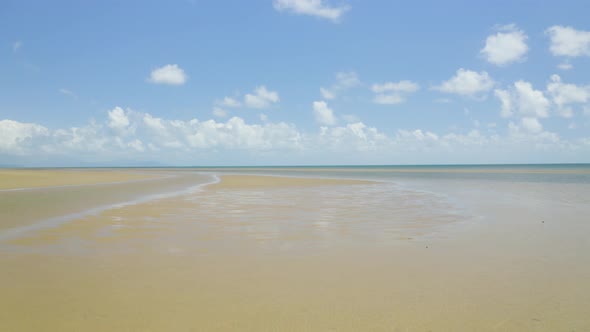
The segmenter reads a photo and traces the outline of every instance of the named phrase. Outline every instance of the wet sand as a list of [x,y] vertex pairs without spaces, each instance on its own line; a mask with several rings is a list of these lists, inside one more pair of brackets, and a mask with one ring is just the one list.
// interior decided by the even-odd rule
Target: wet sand
[[88,185],[106,183],[128,182],[130,181],[148,179],[157,177],[157,174],[143,173],[136,171],[91,170],[63,169],[56,170],[42,169],[0,169],[0,190],[12,190],[26,188],[33,188],[63,186],[71,186]]
[[[0,172],[0,183],[6,187],[12,189],[0,190],[0,231],[31,225],[39,221],[83,212],[98,207],[103,207],[160,193],[186,189],[203,181],[208,178],[195,173],[174,173],[163,171],[147,171],[129,170],[125,171],[93,170],[6,170]],[[19,187],[23,190],[11,190]],[[39,183],[35,182],[39,178]]]
[[[371,207],[358,196],[346,197],[350,191],[375,192],[380,186],[369,182],[226,175],[217,183],[199,192],[109,210],[0,243],[0,293],[0,330],[15,331],[327,331],[590,331],[590,267],[588,261],[590,225],[580,218],[589,208],[579,204],[575,186],[530,185],[521,190],[532,195],[521,197],[518,205],[510,195],[498,200],[497,193],[504,191],[520,197],[510,184],[499,184],[489,190],[476,191],[450,183],[437,189],[452,192],[459,199],[483,202],[468,210],[471,218],[455,219],[454,214],[426,223],[396,229],[395,236],[384,236],[383,224],[357,225],[370,221]],[[377,202],[380,207],[433,198],[405,191],[401,197],[412,195],[410,201]],[[573,193],[550,204],[557,192]],[[391,210],[412,217],[413,208]],[[308,206],[315,210],[301,215],[295,214]],[[356,208],[362,216],[347,214]],[[343,223],[348,220],[346,227],[330,225]],[[274,205],[263,204],[272,198]]]
[[223,180],[220,182],[211,186],[211,190],[226,189],[247,189],[268,188],[291,187],[319,186],[326,185],[354,185],[374,183],[375,182],[369,181],[342,179],[311,178],[293,177],[262,176],[250,175],[223,175]]

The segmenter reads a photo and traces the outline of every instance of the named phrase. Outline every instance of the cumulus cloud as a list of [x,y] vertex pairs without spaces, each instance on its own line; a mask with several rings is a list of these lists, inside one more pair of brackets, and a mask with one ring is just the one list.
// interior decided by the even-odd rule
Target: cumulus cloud
[[547,117],[550,104],[549,100],[547,99],[542,91],[534,89],[531,83],[520,80],[514,83],[516,103],[519,112],[522,116],[531,117],[538,117],[543,118]]
[[116,130],[124,130],[129,126],[130,122],[125,112],[122,108],[118,107],[117,107],[112,110],[108,112],[108,120],[109,118],[108,125],[109,127]]
[[528,51],[528,47],[526,43],[528,37],[522,30],[518,29],[516,25],[510,24],[499,28],[497,33],[487,37],[485,46],[480,52],[488,62],[500,66],[508,65],[515,62],[524,60],[525,56]]
[[[499,162],[510,153],[513,162],[558,160],[579,162],[590,153],[590,137],[566,140],[553,133],[544,131],[538,117],[524,115],[518,122],[509,124],[509,135],[500,137],[493,131],[486,135],[475,129],[462,132],[437,133],[423,128],[404,129],[388,134],[355,119],[348,119],[345,125],[326,125],[310,132],[303,131],[291,124],[280,122],[269,122],[265,117],[262,124],[250,123],[239,117],[233,117],[223,121],[194,119],[184,120],[162,118],[146,113],[116,107],[105,113],[106,118],[98,122],[94,121],[82,126],[51,130],[39,124],[0,120],[0,153],[5,163],[14,160],[28,160],[32,163],[47,159],[84,161],[151,160],[172,164],[219,163],[233,156],[239,156],[233,162],[242,163],[260,162],[262,156],[271,156],[266,162],[280,160],[284,162],[353,163],[357,162],[393,163],[472,162]],[[313,105],[322,109],[328,109],[324,101]],[[532,159],[540,156],[545,159]]]
[[270,107],[271,105],[280,101],[279,95],[277,92],[268,90],[265,86],[258,86],[252,94],[246,94],[244,98],[244,103],[247,107],[251,108],[262,109]]
[[550,39],[550,50],[553,55],[558,56],[576,57],[583,56],[590,56],[590,31],[577,30],[572,27],[555,25],[547,29],[546,32]]
[[521,119],[521,124],[524,129],[532,133],[538,133],[542,132],[543,128],[541,124],[537,118],[529,117],[525,117]]
[[273,7],[280,12],[291,12],[300,15],[308,15],[330,20],[333,22],[338,22],[343,15],[351,8],[349,5],[331,6],[327,4],[324,0],[273,0]]
[[225,107],[240,107],[241,105],[241,104],[237,99],[230,97],[225,96],[222,100],[218,102],[219,105]]
[[238,117],[232,117],[226,123],[210,120],[204,121],[192,120],[187,123],[180,123],[180,128],[184,135],[187,145],[191,148],[208,149],[212,147],[216,147],[228,149],[244,149],[269,150],[274,148],[279,149],[297,149],[301,138],[299,132],[291,125],[284,123],[270,123],[261,125],[255,124],[248,124],[242,119]]
[[25,148],[29,142],[27,141],[35,137],[48,135],[49,131],[46,127],[33,123],[23,123],[11,120],[0,120],[0,152],[18,154],[25,153]]
[[326,125],[330,126],[336,124],[336,118],[332,109],[328,107],[327,103],[324,101],[313,101],[313,112],[316,120],[319,124]]
[[523,117],[538,118],[545,118],[549,116],[550,101],[547,99],[542,91],[534,89],[530,82],[519,80],[508,90],[496,89],[495,92],[495,96],[501,101],[501,117],[511,117],[516,111],[516,114]]
[[495,96],[500,100],[501,104],[501,116],[506,118],[512,116],[513,114],[512,98],[509,91],[505,90],[497,89],[494,92]]
[[322,149],[330,151],[337,151],[346,153],[357,152],[377,151],[391,145],[391,140],[384,134],[380,132],[374,127],[370,127],[361,122],[350,123],[345,126],[331,127],[321,127],[318,137],[316,139],[315,146],[310,149]]
[[425,142],[431,144],[436,144],[440,139],[439,135],[436,134],[429,131],[424,131],[420,129],[416,129],[414,130],[398,130],[397,135],[397,140],[401,142],[408,142],[417,141],[423,143]]
[[220,118],[224,118],[228,116],[227,111],[226,111],[223,109],[218,107],[214,107],[212,114],[216,117]]
[[340,72],[336,73],[336,81],[333,85],[328,88],[320,87],[320,92],[323,98],[329,100],[335,99],[340,94],[347,90],[362,84],[355,71],[349,71],[347,72]]
[[[239,117],[233,117],[224,122],[212,120],[201,121],[197,119],[186,120],[170,120],[157,117],[149,114],[117,107],[107,113],[108,115],[105,128],[99,125],[91,127],[94,132],[91,138],[77,139],[81,144],[83,140],[94,141],[99,138],[106,140],[101,143],[103,147],[109,146],[123,151],[131,149],[135,151],[143,150],[160,151],[190,151],[196,149],[261,150],[278,149],[299,149],[301,135],[293,125],[282,123],[249,124]],[[120,131],[134,128],[129,136]],[[108,128],[115,130],[110,133],[104,130]]]
[[480,95],[492,89],[495,84],[487,72],[483,71],[478,73],[477,72],[460,68],[453,77],[446,81],[442,82],[441,85],[434,87],[434,89],[443,92],[456,94],[464,96],[472,96],[472,97]]
[[162,67],[154,69],[151,73],[148,81],[155,84],[179,85],[183,85],[187,81],[188,77],[182,68],[175,64],[169,64]]
[[344,114],[346,115],[342,115],[342,119],[347,123],[353,123],[360,122],[360,118],[358,116],[351,114]]
[[557,67],[562,70],[570,70],[574,67],[573,66],[571,63],[567,62],[563,62],[559,64],[558,65]]
[[[566,118],[572,117],[574,113],[574,107],[578,105],[583,110],[590,102],[590,85],[582,86],[569,83],[564,83],[559,75],[552,75],[545,91],[537,90],[533,88],[532,84],[521,80],[514,83],[512,87],[506,90],[500,89],[495,89],[495,95],[499,100],[501,104],[501,117],[509,117],[516,114],[522,117],[533,118],[545,118],[552,114],[556,114]],[[532,120],[527,120],[529,125],[524,127],[532,128]]]
[[336,97],[335,93],[328,89],[321,87],[320,88],[320,92],[323,98],[329,100],[335,99]]
[[547,86],[547,90],[554,104],[556,105],[558,114],[567,118],[573,116],[573,112],[572,105],[577,104],[585,104],[590,102],[590,86],[580,86],[573,84],[563,83],[559,75],[551,75],[551,81]]
[[374,84],[370,89],[376,94],[373,101],[378,104],[398,104],[404,102],[406,99],[407,95],[411,94],[419,90],[419,85],[413,82],[407,80],[403,80],[398,82],[388,82],[381,84]]

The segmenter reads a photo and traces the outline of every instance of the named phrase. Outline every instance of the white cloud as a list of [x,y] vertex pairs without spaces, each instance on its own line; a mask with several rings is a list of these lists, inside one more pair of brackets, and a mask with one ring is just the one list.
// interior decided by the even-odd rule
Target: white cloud
[[160,136],[167,136],[167,130],[162,119],[154,117],[150,114],[144,114],[142,118],[143,123],[146,127],[147,128],[153,132],[158,134]]
[[70,90],[64,88],[60,88],[58,91],[62,94],[75,98],[77,98],[76,94]]
[[476,96],[492,89],[495,83],[490,77],[487,72],[483,71],[479,73],[477,72],[460,68],[454,76],[440,85],[433,88],[442,92],[457,94],[465,96]]
[[537,118],[527,117],[525,117],[521,119],[521,124],[523,128],[532,133],[538,133],[542,132],[543,128],[541,124]]
[[331,91],[325,88],[321,87],[320,88],[320,92],[323,98],[329,100],[335,99],[336,97],[336,95]]
[[279,96],[277,92],[268,90],[265,86],[260,86],[255,89],[254,94],[246,94],[244,98],[244,103],[247,107],[260,109],[267,108],[273,104],[279,102],[280,100]]
[[405,140],[409,138],[413,140],[422,141],[429,141],[434,142],[439,140],[439,136],[431,132],[427,131],[422,131],[421,129],[417,129],[412,131],[404,130],[399,130],[398,133],[398,137],[399,137]]
[[344,114],[346,115],[342,115],[342,119],[347,123],[352,123],[361,122],[360,118],[358,116],[351,114]]
[[557,106],[557,110],[560,115],[567,118],[573,116],[573,111],[570,106],[573,104],[584,104],[590,102],[590,86],[578,86],[574,84],[569,84],[563,83],[558,75],[551,75],[551,82],[547,86],[547,90],[552,99],[553,103]]
[[138,139],[134,139],[136,140],[133,140],[128,143],[127,142],[127,146],[139,152],[141,152],[145,151],[145,148],[142,141]]
[[344,13],[351,9],[350,5],[332,6],[326,4],[324,0],[273,0],[274,9],[280,12],[286,11],[301,15],[308,15],[330,20],[334,22],[338,22]]
[[[454,163],[475,162],[542,162],[553,161],[584,162],[590,154],[590,137],[564,140],[554,133],[544,131],[537,116],[524,116],[515,123],[509,123],[509,135],[500,136],[493,130],[485,134],[477,130],[438,133],[424,128],[400,129],[390,135],[360,121],[346,120],[351,122],[341,126],[332,125],[320,127],[317,131],[305,132],[290,124],[282,122],[249,123],[236,116],[225,121],[189,119],[185,120],[159,118],[150,114],[117,107],[105,113],[106,118],[99,122],[91,122],[83,126],[51,130],[41,125],[8,120],[0,120],[0,153],[3,163],[14,162],[41,165],[47,160],[54,160],[63,165],[64,160],[92,162],[153,160],[175,165],[200,164],[237,164],[281,161],[286,164],[295,162],[316,163],[423,163],[450,162]],[[316,104],[319,108],[328,108],[324,101]]]
[[14,53],[18,52],[22,47],[23,46],[23,42],[21,41],[17,41],[13,43],[12,48]]
[[376,95],[373,100],[376,104],[398,104],[404,102],[407,96],[408,95],[415,92],[419,90],[419,85],[413,82],[407,80],[403,80],[398,82],[388,82],[381,84],[374,84],[371,88]]
[[301,137],[299,133],[293,126],[283,123],[269,123],[262,125],[252,124],[248,124],[242,119],[238,117],[233,117],[224,123],[211,120],[204,121],[192,120],[187,123],[183,122],[180,131],[184,133],[184,137],[189,148],[196,149],[209,149],[214,148],[235,149],[239,150],[244,149],[261,150],[284,149],[290,150],[299,148]]
[[351,88],[360,84],[360,81],[357,74],[353,71],[349,71],[347,72],[340,72],[336,73],[336,85],[337,89],[342,89]]
[[281,149],[300,149],[301,135],[294,126],[284,123],[247,124],[244,120],[238,117],[233,117],[224,122],[212,120],[201,121],[197,119],[192,119],[187,121],[179,120],[169,120],[155,117],[150,114],[130,111],[130,119],[134,119],[130,125],[138,127],[136,131],[138,138],[154,147],[152,150],[159,150],[166,151],[177,150],[188,151],[206,149],[219,149],[240,150],[245,149],[258,150]]
[[387,82],[383,84],[374,84],[372,87],[372,91],[376,93],[385,93],[389,92],[398,93],[411,93],[415,92],[419,89],[419,85],[413,82],[407,80],[403,80],[398,82]]
[[547,99],[542,91],[534,89],[531,83],[520,80],[514,83],[510,90],[497,89],[494,91],[495,95],[501,102],[501,117],[510,117],[516,112],[520,117],[539,118],[545,118],[549,116],[550,101]]
[[222,101],[217,102],[218,105],[226,107],[231,107],[236,108],[241,106],[241,103],[236,99],[229,97],[224,97]]
[[29,123],[23,123],[11,120],[0,120],[0,152],[9,153],[20,154],[25,152],[25,148],[28,144],[28,141],[34,137],[43,136],[48,135],[49,131],[46,127],[37,124]]
[[574,67],[573,66],[571,63],[567,62],[563,62],[559,64],[558,65],[557,67],[562,70],[570,70]]
[[374,103],[384,105],[393,105],[402,103],[406,100],[399,94],[378,94],[374,97],[373,101]]
[[349,71],[347,72],[340,72],[336,73],[336,82],[332,86],[328,88],[320,87],[320,92],[323,98],[329,100],[335,99],[340,94],[347,90],[357,86],[361,84],[357,74],[353,71]]
[[581,56],[590,56],[590,31],[577,30],[568,26],[560,26],[556,25],[547,29],[546,32],[550,38],[550,50],[553,55],[558,56],[578,57]]
[[220,118],[224,118],[227,117],[228,114],[227,113],[224,109],[218,107],[214,107],[212,114],[216,117]]
[[336,124],[336,119],[333,110],[329,108],[325,101],[313,101],[313,110],[315,117],[316,121],[320,124],[324,125],[328,125],[330,126]]
[[536,117],[543,118],[547,117],[550,104],[548,99],[544,95],[542,91],[534,89],[531,83],[520,80],[514,83],[516,101],[516,105],[520,114],[526,117]]
[[385,149],[391,144],[391,140],[384,134],[380,132],[374,127],[370,127],[361,122],[350,123],[345,126],[333,127],[321,127],[320,132],[314,144],[310,149],[318,149],[332,151],[338,151],[343,153],[375,151]]
[[505,90],[497,89],[494,92],[495,96],[500,100],[501,104],[501,116],[507,118],[505,117],[509,117],[513,115],[512,108],[513,108],[512,103],[512,98],[509,91]]
[[122,130],[126,129],[129,125],[130,123],[129,119],[122,108],[118,107],[117,107],[112,110],[108,112],[108,120],[109,118],[108,126],[113,129],[118,130]]
[[[545,92],[534,89],[531,83],[523,81],[517,81],[509,90],[495,89],[495,96],[501,101],[501,117],[510,117],[515,113],[524,118],[545,118],[549,116],[550,112],[566,118],[572,117],[574,113],[574,106],[579,105],[582,110],[590,103],[590,85],[582,86],[562,82],[560,75],[552,75]],[[532,128],[532,120],[528,120],[528,128]]]
[[179,85],[183,85],[187,81],[188,77],[182,68],[175,64],[169,64],[162,67],[154,69],[151,73],[148,81],[155,84]]
[[528,38],[524,31],[518,29],[515,25],[511,24],[512,25],[503,26],[499,28],[500,31],[493,35],[487,36],[485,47],[480,52],[488,62],[500,66],[507,65],[518,61],[522,61],[528,51],[528,47],[526,41]]

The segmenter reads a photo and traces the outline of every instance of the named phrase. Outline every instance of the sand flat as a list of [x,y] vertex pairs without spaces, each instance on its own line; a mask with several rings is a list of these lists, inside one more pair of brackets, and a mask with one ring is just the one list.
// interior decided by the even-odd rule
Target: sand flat
[[375,183],[371,181],[357,180],[341,179],[319,178],[290,177],[280,176],[239,175],[238,175],[221,175],[222,181],[211,186],[213,190],[222,188],[227,189],[244,189],[265,188],[313,186],[330,185],[358,185]]
[[[0,252],[0,263],[6,273],[0,274],[0,330],[31,331],[175,331],[179,330],[234,331],[397,331],[584,331],[590,328],[587,311],[590,307],[589,266],[585,263],[589,246],[584,239],[590,226],[579,221],[578,214],[588,210],[587,206],[543,204],[565,187],[550,186],[540,194],[537,185],[520,189],[538,193],[516,192],[530,201],[497,200],[498,191],[515,192],[508,183],[475,194],[470,188],[465,194],[486,203],[476,211],[492,218],[484,222],[469,223],[457,230],[411,238],[386,237],[386,224],[370,223],[375,207],[385,211],[386,205],[410,205],[426,199],[424,194],[403,199],[367,200],[377,185],[373,183],[329,181],[330,185],[310,179],[223,175],[220,182],[195,193],[113,209],[7,242]],[[414,227],[428,230],[436,222],[421,210],[425,223]],[[408,213],[403,209],[376,216],[397,223],[394,214]],[[539,217],[547,217],[547,223],[541,223]],[[300,216],[296,210],[309,210]]]
[[[24,185],[29,185],[28,190],[0,190],[0,230],[16,228],[74,213],[79,213],[96,208],[133,200],[141,197],[182,190],[205,181],[211,177],[188,172],[180,173],[174,173],[157,170],[147,170],[137,173],[133,170],[123,171],[105,169],[96,171],[42,170],[5,171],[5,179],[13,174],[19,174],[16,180],[10,180],[10,186],[20,188]],[[68,180],[71,172],[76,182]],[[40,184],[30,182],[36,179],[40,179]],[[49,183],[53,185],[43,187]]]
[[0,190],[6,190],[22,188],[38,188],[58,186],[90,185],[92,184],[111,183],[131,181],[154,178],[158,176],[157,174],[144,172],[101,170],[84,170],[62,169],[0,169]]

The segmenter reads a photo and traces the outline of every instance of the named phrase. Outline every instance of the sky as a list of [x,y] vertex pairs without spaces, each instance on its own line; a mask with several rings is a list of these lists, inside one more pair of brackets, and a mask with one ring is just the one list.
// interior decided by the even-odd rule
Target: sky
[[590,26],[588,1],[467,1],[301,0],[54,1],[0,1],[0,166],[141,166],[411,164],[562,163],[590,163]]

